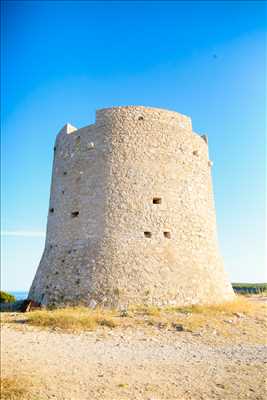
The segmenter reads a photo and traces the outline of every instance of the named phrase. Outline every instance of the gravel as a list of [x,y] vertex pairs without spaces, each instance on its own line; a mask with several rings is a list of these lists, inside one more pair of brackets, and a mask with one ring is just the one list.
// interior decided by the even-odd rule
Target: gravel
[[227,341],[217,340],[213,334],[211,343],[207,332],[198,337],[193,333],[154,329],[153,334],[151,329],[131,328],[124,329],[119,328],[109,331],[106,327],[94,332],[74,333],[64,333],[60,331],[42,330],[24,325],[15,326],[10,324],[4,324],[2,331],[2,362],[4,373],[28,376],[34,383],[32,399],[85,400],[141,400],[226,399],[265,399],[264,377],[266,372],[267,352],[266,345],[246,343],[231,344]]

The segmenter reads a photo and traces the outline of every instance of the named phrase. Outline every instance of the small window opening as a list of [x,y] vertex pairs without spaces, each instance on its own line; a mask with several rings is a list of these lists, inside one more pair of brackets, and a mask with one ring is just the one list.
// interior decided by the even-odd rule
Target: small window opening
[[63,175],[66,176],[67,174],[66,170],[65,172],[64,170]]
[[66,191],[62,190],[62,194],[66,193],[64,192]]
[[145,237],[150,238],[152,237],[152,233],[148,231],[145,231],[144,234]]
[[61,262],[64,263],[65,261],[65,259],[62,259]]
[[54,213],[54,208],[50,208],[49,211],[50,213]]
[[162,199],[158,197],[154,197],[153,200],[153,204],[161,204],[162,203]]
[[143,121],[144,119],[144,117],[143,116],[139,116],[138,119],[139,121]]
[[79,211],[73,211],[71,214],[71,215],[73,218],[78,217],[79,213]]
[[171,234],[170,231],[164,231],[163,233],[165,238],[171,239],[169,238],[171,238]]
[[54,153],[56,150],[56,146],[54,146]]

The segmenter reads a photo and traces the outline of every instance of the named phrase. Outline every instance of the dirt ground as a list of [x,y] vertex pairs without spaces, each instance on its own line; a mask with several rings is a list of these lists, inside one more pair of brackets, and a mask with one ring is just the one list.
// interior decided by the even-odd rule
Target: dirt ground
[[[114,328],[100,327],[96,331],[77,333],[65,333],[59,330],[43,329],[30,326],[23,322],[23,314],[14,314],[3,318],[1,347],[2,377],[17,377],[28,386],[28,392],[23,399],[40,400],[46,399],[67,400],[191,400],[209,399],[232,400],[244,399],[263,400],[267,399],[266,382],[267,362],[266,339],[266,324],[264,311],[260,311],[252,317],[237,314],[234,318],[220,321],[215,328],[208,320],[205,326],[192,332],[166,328],[160,324],[131,326],[126,325]],[[264,298],[255,300],[263,303]]]

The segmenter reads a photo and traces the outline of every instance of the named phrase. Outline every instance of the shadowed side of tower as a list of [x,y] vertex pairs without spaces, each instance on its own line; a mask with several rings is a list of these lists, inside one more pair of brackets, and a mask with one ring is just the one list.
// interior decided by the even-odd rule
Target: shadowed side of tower
[[208,156],[207,141],[192,131],[190,118],[172,111],[132,106],[98,110],[95,124],[78,130],[63,127],[56,140],[45,250],[28,297],[46,304],[78,303],[120,306],[135,303],[186,305],[200,303],[214,303],[231,299],[234,295],[224,270],[217,243],[216,222],[211,180],[211,163]]

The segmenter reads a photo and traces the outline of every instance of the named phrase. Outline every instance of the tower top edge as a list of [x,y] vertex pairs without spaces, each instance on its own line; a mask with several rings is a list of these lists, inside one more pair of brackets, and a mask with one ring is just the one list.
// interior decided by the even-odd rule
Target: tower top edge
[[156,120],[161,121],[165,123],[177,124],[181,127],[186,129],[192,131],[192,122],[190,117],[173,110],[164,109],[155,107],[144,106],[138,105],[127,105],[125,106],[117,106],[98,109],[96,111],[96,116],[95,123],[82,128],[78,128],[68,123],[63,126],[57,135],[57,139],[59,139],[67,134],[75,134],[84,129],[93,127],[108,123],[109,123],[115,119],[122,120],[128,119],[141,120]]
[[188,116],[178,112],[174,110],[171,110],[162,108],[146,106],[138,105],[127,105],[125,106],[117,106],[98,109],[96,111],[96,115],[99,113],[121,112],[125,112],[130,111],[128,112],[134,111],[139,112],[137,111],[143,112],[152,113],[150,114],[157,113],[168,115],[173,115],[173,117],[183,118],[191,121],[191,118]]

